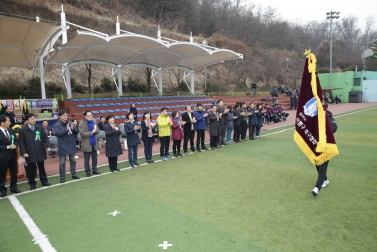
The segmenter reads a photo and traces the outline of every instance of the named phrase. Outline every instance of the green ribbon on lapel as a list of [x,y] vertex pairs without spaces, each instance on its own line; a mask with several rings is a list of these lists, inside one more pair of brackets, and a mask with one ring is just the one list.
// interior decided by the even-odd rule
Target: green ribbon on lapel
[[34,140],[38,141],[39,140],[40,141],[41,140],[40,135],[40,131],[38,130],[35,131],[36,139]]

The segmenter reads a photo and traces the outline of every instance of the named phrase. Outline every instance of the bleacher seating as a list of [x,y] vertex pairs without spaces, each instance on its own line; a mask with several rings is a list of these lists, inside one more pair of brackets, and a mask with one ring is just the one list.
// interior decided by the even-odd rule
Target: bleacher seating
[[[177,110],[182,115],[185,111],[185,106],[189,105],[193,107],[198,103],[202,103],[204,108],[208,108],[212,106],[213,102],[223,98],[225,104],[229,104],[233,105],[237,102],[246,102],[247,104],[251,101],[258,102],[267,95],[261,95],[251,96],[247,95],[239,96],[217,96],[213,98],[202,95],[188,96],[159,96],[137,97],[104,98],[76,99],[60,102],[59,103],[59,109],[65,109],[69,115],[70,120],[74,118],[80,121],[83,119],[82,112],[87,109],[91,110],[96,118],[110,114],[114,114],[116,123],[123,123],[125,119],[125,115],[129,110],[132,103],[135,103],[138,111],[138,115],[141,116],[144,110],[149,110],[153,120],[160,114],[161,107],[167,107],[170,115],[172,111]],[[289,98],[283,95],[279,96],[279,101],[283,106],[285,110],[289,110]]]

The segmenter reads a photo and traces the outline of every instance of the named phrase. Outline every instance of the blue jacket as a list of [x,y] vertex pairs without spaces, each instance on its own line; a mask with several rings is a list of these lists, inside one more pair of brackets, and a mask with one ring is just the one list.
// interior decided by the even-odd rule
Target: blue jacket
[[256,116],[257,120],[256,127],[260,127],[259,128],[263,127],[263,114],[261,110],[256,110]]
[[227,121],[226,128],[229,129],[233,129],[234,127],[234,117],[233,113],[229,112],[227,114]]
[[248,116],[249,121],[249,125],[252,126],[256,125],[257,124],[257,120],[256,111],[253,109],[249,108],[247,112],[252,114]]
[[136,120],[132,123],[129,121],[128,121],[124,124],[124,128],[127,135],[127,146],[136,146],[141,143],[138,134],[138,132],[142,132],[140,128],[135,132],[134,126],[138,126],[138,124]]
[[64,123],[60,120],[54,124],[54,129],[53,127],[54,134],[58,139],[58,154],[59,156],[64,155],[69,155],[74,154],[77,152],[76,141],[76,137],[79,132],[77,126],[74,126],[72,130],[72,134],[68,135],[67,125],[68,121]]
[[206,128],[206,117],[202,116],[207,112],[204,109],[200,111],[199,110],[194,112],[195,117],[197,121],[195,124],[195,130],[205,130]]

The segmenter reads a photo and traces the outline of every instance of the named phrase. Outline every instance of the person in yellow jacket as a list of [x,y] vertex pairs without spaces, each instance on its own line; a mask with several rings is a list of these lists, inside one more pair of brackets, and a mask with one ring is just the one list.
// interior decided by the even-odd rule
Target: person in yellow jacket
[[172,159],[169,155],[170,138],[171,132],[172,121],[168,114],[167,108],[163,107],[162,109],[161,107],[161,114],[158,116],[157,121],[160,143],[160,155],[163,162],[167,159]]

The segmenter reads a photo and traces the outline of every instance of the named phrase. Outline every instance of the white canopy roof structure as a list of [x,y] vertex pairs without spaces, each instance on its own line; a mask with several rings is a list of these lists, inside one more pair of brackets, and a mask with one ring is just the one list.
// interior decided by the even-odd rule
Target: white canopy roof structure
[[18,19],[0,15],[0,66],[6,66],[28,68],[33,68],[37,65],[40,56],[45,56],[51,49],[62,32],[62,28],[52,24],[42,23],[20,19]]
[[60,47],[56,54],[47,61],[47,64],[70,65],[77,62],[102,64],[99,62],[104,62],[109,63],[121,69],[131,65],[145,65],[162,70],[177,67],[185,68],[192,71],[196,71],[203,67],[227,60],[242,59],[242,55],[229,50],[223,49],[212,48],[195,43],[185,42],[178,42],[168,43],[168,42],[142,35],[134,34],[123,34],[111,36],[102,36],[94,33],[78,31],[77,35],[67,43]]
[[[157,39],[139,34],[129,33],[120,34],[120,26],[118,20],[116,24],[117,35],[110,36],[66,21],[62,5],[61,22],[61,27],[55,25],[18,19],[0,15],[0,65],[27,68],[35,68],[39,61],[42,94],[42,98],[46,98],[45,91],[43,64],[51,64],[60,65],[64,67],[67,98],[71,98],[70,67],[82,64],[100,64],[115,68],[118,73],[118,92],[122,95],[121,69],[132,66],[140,66],[153,68],[158,72],[159,92],[162,95],[162,71],[172,68],[182,68],[190,72],[184,78],[191,75],[191,92],[194,93],[194,73],[204,67],[228,60],[242,59],[244,55],[225,49],[221,49],[195,43],[190,36],[190,42],[175,41],[168,39],[161,39],[161,33],[159,29]],[[67,23],[87,31],[78,31],[74,38],[67,42]],[[44,57],[51,51],[53,46],[61,34],[62,36],[62,45],[53,56],[44,61]]]

